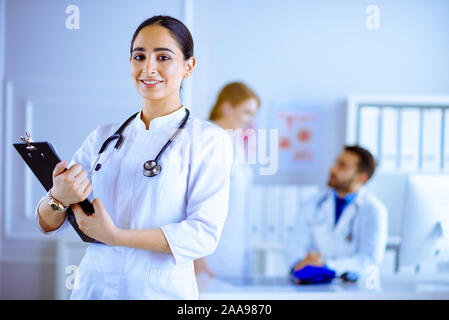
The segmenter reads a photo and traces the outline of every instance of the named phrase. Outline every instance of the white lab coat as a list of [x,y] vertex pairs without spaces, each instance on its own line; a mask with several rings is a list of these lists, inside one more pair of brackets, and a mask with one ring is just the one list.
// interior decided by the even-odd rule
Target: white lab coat
[[[160,160],[162,171],[157,177],[145,177],[142,172],[144,162],[154,158],[183,119],[185,112],[184,107],[171,114],[153,119],[148,131],[139,116],[128,125],[123,134],[125,139],[121,147],[92,178],[93,196],[100,199],[117,227],[127,229],[138,229],[161,228],[173,254],[162,253],[123,247],[115,247],[99,244],[90,244],[79,266],[79,288],[72,291],[71,299],[198,299],[198,291],[192,260],[211,254],[215,249],[223,227],[227,213],[230,168],[232,160],[232,147],[225,131],[205,121],[190,118],[183,131],[165,152]],[[80,163],[86,171],[90,171],[102,143],[117,130],[121,123],[99,127],[90,134],[73,157],[71,164]],[[113,149],[114,141],[107,147],[106,154]]]
[[247,222],[249,195],[249,189],[252,183],[253,175],[251,167],[246,163],[244,150],[243,139],[233,138],[234,158],[231,169],[229,204],[228,215],[224,226],[222,234],[215,252],[206,258],[208,266],[217,278],[244,278],[248,276],[249,270],[248,239]]
[[379,267],[382,261],[387,241],[387,211],[384,205],[373,195],[362,188],[358,193],[355,199],[345,208],[335,226],[335,202],[333,190],[329,190],[306,201],[299,213],[291,236],[286,245],[285,256],[289,268],[293,267],[296,263],[304,258],[309,251],[319,251],[323,256],[325,264],[331,269],[336,270],[337,276],[347,271],[357,272],[361,275],[367,275],[372,265]]

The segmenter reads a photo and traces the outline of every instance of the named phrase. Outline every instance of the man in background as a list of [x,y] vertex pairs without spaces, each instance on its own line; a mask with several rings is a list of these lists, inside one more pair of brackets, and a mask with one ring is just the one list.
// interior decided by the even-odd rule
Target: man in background
[[287,264],[294,272],[308,265],[317,266],[324,266],[335,271],[337,277],[346,272],[354,272],[360,274],[366,273],[367,267],[373,265],[380,267],[386,246],[387,236],[387,211],[384,205],[373,195],[366,191],[363,187],[374,173],[376,164],[372,154],[367,150],[359,146],[346,146],[329,172],[328,190],[306,201],[299,213],[291,236],[287,244],[285,254]]

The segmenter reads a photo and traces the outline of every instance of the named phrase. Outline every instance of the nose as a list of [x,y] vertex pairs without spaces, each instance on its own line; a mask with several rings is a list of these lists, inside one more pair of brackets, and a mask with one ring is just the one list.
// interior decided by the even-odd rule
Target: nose
[[154,58],[152,57],[148,59],[147,60],[144,69],[145,72],[149,74],[153,74],[156,73],[156,62]]

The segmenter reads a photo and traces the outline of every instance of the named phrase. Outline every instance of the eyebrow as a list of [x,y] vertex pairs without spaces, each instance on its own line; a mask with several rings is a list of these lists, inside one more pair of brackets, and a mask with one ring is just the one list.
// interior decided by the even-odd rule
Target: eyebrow
[[[176,54],[173,51],[168,48],[159,47],[152,50],[155,52],[164,51],[168,51],[172,53],[172,54]],[[137,47],[133,49],[132,52],[138,51],[142,51],[145,52],[146,50],[145,48],[141,47]]]

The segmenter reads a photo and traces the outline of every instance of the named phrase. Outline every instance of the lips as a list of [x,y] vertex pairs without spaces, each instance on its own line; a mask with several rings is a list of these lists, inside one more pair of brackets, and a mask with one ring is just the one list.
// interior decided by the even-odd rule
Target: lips
[[153,88],[157,86],[158,85],[163,82],[162,80],[144,79],[139,79],[139,80],[143,85],[146,88]]

